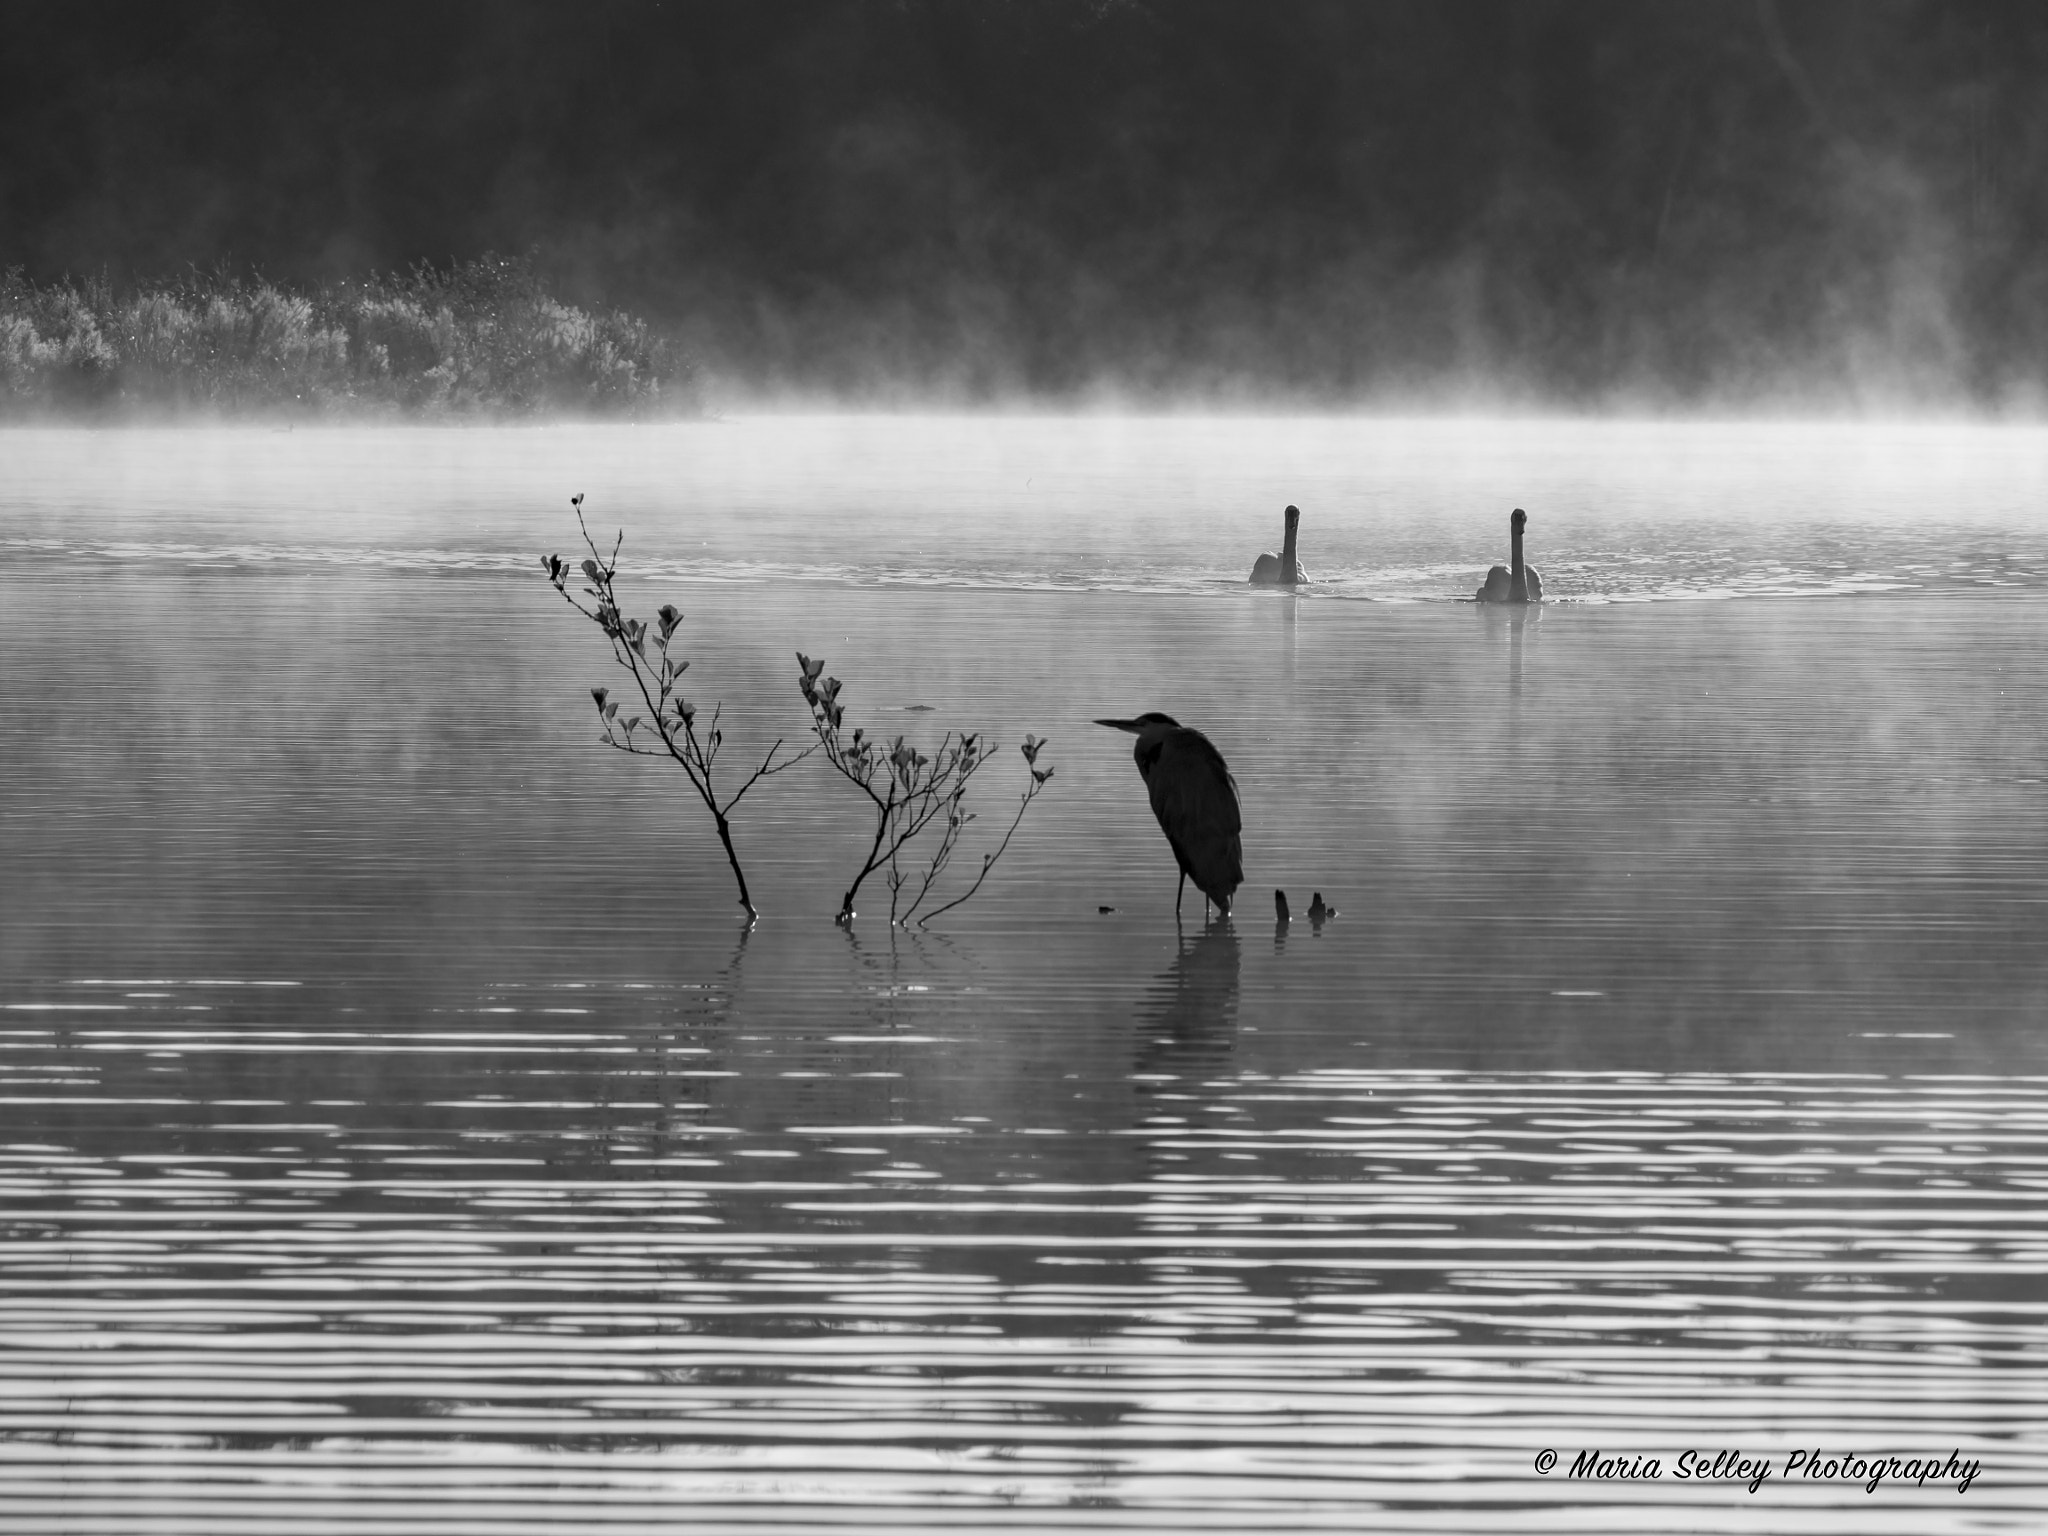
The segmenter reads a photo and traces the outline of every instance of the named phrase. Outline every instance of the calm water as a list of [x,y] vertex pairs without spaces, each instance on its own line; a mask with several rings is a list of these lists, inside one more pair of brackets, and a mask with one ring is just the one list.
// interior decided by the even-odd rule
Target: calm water
[[[2048,686],[2048,435],[1939,429],[846,419],[651,431],[4,435],[0,527],[0,1530],[359,1532],[736,1529],[2034,1531],[2048,1498]],[[707,826],[666,775],[595,747],[586,686],[610,680],[596,637],[540,581],[534,556],[571,547],[573,490],[627,537],[628,597],[682,606],[699,699],[725,698],[736,749],[802,732],[791,651],[824,654],[870,729],[1047,734],[1059,773],[987,890],[928,934],[828,920],[861,839],[856,807],[810,764],[755,791],[737,829],[766,917],[745,933]],[[1122,739],[1085,722],[1148,707],[1203,725],[1232,760],[1245,799],[1247,885],[1232,923],[1173,922],[1173,872]],[[1520,504],[1557,603],[1520,616],[1464,605]],[[1972,1486],[1784,1478],[1790,1452],[1977,1459]],[[1239,585],[1294,500],[1314,590],[1292,598]],[[1764,1485],[1678,1480],[1685,1450],[1772,1458]],[[977,829],[1004,821],[1024,766],[1009,748],[981,784]],[[1655,1480],[1569,1479],[1587,1449],[1661,1459]],[[1341,909],[1323,926],[1272,922],[1273,887]]]

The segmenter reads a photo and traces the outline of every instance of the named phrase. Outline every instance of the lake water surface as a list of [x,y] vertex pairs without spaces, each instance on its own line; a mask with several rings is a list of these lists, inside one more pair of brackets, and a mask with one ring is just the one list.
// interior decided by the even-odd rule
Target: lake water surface
[[[2048,1501],[2048,831],[2048,434],[2024,429],[849,417],[604,430],[0,434],[0,1530],[358,1532],[746,1529],[2032,1532]],[[927,932],[830,918],[864,841],[853,793],[812,763],[759,786],[735,822],[764,919],[745,930],[707,821],[672,775],[598,747],[587,687],[621,678],[539,575],[537,555],[574,548],[574,491],[606,532],[622,528],[628,605],[682,607],[694,697],[724,700],[734,751],[804,733],[793,651],[822,655],[871,731],[990,730],[1007,743],[971,802],[994,832],[1023,787],[1022,734],[1047,735],[1057,774],[983,894]],[[1247,883],[1229,923],[1172,911],[1174,870],[1122,738],[1087,722],[1153,707],[1204,728],[1231,760],[1244,800]],[[1555,602],[1519,614],[1466,604],[1519,504]],[[1791,1476],[1798,1452],[1979,1462],[1971,1484]],[[1312,588],[1291,596],[1242,585],[1293,501]],[[1769,1457],[1766,1482],[1680,1479],[1680,1454]],[[1656,1477],[1570,1478],[1584,1450],[1659,1461]]]

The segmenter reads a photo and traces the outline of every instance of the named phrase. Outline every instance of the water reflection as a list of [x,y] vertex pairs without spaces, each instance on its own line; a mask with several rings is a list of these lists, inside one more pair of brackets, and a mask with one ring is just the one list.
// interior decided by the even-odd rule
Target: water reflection
[[[653,1522],[681,1496],[727,1525],[788,1528],[794,1486],[806,1511],[1004,1509],[1045,1530],[1103,1509],[1180,1530],[1227,1506],[1233,1530],[1288,1530],[1398,1508],[1392,1529],[1472,1529],[1529,1491],[1528,1447],[1561,1444],[1654,1454],[1717,1436],[1775,1456],[1817,1443],[1920,1450],[1932,1434],[1988,1467],[1962,1510],[1918,1491],[1772,1486],[1735,1504],[1710,1487],[1539,1485],[1545,1505],[1578,1530],[1626,1498],[1637,1528],[1735,1528],[1767,1506],[1773,1529],[1845,1529],[1817,1511],[1885,1512],[1902,1529],[2030,1530],[2048,1479],[2033,1427],[2048,1363],[2040,1348],[2044,1078],[1432,1069],[1322,1023],[1305,1034],[1287,1003],[1340,928],[1265,975],[1224,923],[1176,940],[1165,964],[1093,1009],[1071,988],[1036,1015],[1020,989],[985,990],[1011,957],[972,943],[852,945],[822,921],[833,947],[778,952],[768,924],[697,982],[502,983],[428,1019],[371,990],[254,989],[171,978],[42,988],[51,1006],[0,1013],[9,1131],[0,1141],[0,1421],[10,1517],[54,1523],[92,1502],[102,1528],[140,1528],[177,1510],[196,1528],[346,1524],[365,1497],[415,1530],[458,1518],[521,1534],[560,1522],[549,1488],[618,1523]],[[1124,1054],[1132,1096],[1074,1104],[1124,1074],[1085,1053],[1107,1035]]]
[[1173,962],[1150,983],[1137,1008],[1138,1048],[1135,1070],[1138,1080],[1200,1079],[1222,1071],[1230,1056],[1237,1032],[1241,967],[1239,944],[1230,919],[1216,919],[1193,937],[1178,934]]
[[[1137,694],[1216,721],[1245,795],[1250,894],[1293,883],[1287,929],[1176,928],[1125,754],[1075,751],[987,892],[937,935],[829,921],[861,831],[841,801],[778,781],[741,831],[768,915],[737,933],[717,845],[667,778],[622,770],[587,741],[589,655],[564,649],[530,576],[119,568],[46,565],[0,611],[0,1523],[33,1528],[557,1530],[564,1516],[622,1529],[931,1526],[1453,1530],[1555,1528],[2032,1531],[2045,1501],[2048,1065],[2042,890],[2048,889],[2048,691],[2031,599],[1578,607],[1470,618],[1453,605],[1311,604],[1219,600],[704,583],[685,598],[734,731],[773,740],[795,712],[783,632],[826,632],[874,696],[1065,743]],[[1932,1436],[1987,1463],[1972,1491],[1539,1482],[1536,1447],[1920,1450]],[[488,712],[447,707],[447,656],[466,656]],[[118,746],[76,702],[115,696],[132,715]],[[72,615],[116,615],[114,648],[78,647]],[[1304,902],[1318,887],[1346,911],[1318,929]]]
[[1506,677],[1511,719],[1517,717],[1523,694],[1525,645],[1534,648],[1546,611],[1543,605],[1518,606],[1486,603],[1473,605],[1483,616],[1489,641],[1502,647],[1506,653]]

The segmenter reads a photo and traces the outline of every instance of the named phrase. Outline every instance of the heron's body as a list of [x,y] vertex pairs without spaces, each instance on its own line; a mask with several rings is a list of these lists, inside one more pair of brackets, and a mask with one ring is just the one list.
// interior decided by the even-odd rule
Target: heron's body
[[1150,712],[1130,720],[1101,719],[1097,723],[1134,733],[1138,737],[1133,755],[1156,817],[1175,855],[1184,882],[1177,893],[1176,910],[1188,879],[1226,915],[1230,912],[1234,891],[1242,883],[1241,816],[1236,785],[1222,757],[1205,735],[1161,713]]
[[1257,558],[1249,580],[1252,584],[1293,585],[1310,581],[1297,560],[1297,533],[1300,514],[1297,507],[1290,505],[1285,510],[1283,548],[1280,554],[1262,553]]
[[1495,565],[1489,570],[1485,583],[1476,593],[1478,601],[1502,603],[1528,603],[1542,600],[1542,580],[1536,568],[1525,564],[1523,552],[1524,527],[1527,520],[1527,513],[1518,507],[1511,515],[1511,568]]

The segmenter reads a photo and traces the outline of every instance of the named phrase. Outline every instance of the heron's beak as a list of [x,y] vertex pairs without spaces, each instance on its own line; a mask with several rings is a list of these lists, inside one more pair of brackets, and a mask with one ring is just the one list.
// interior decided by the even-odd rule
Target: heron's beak
[[1140,734],[1144,727],[1135,719],[1097,719],[1093,723],[1104,726],[1125,731],[1134,734]]

